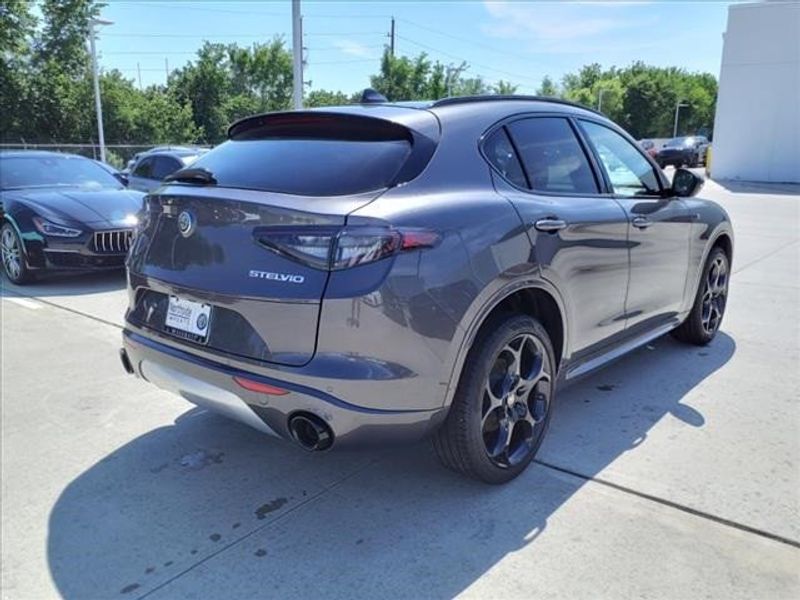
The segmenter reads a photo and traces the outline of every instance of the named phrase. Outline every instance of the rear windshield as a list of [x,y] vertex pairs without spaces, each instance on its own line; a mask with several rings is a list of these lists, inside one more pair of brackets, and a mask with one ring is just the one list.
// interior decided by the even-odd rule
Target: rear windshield
[[369,116],[323,111],[296,111],[252,116],[235,123],[229,130],[229,140],[199,158],[191,167],[208,170],[214,177],[218,186],[260,190],[297,195],[316,196],[348,195],[383,189],[396,183],[404,167],[416,164],[411,159],[413,134],[405,126],[386,119]]
[[411,146],[409,140],[399,139],[378,140],[322,139],[282,137],[269,137],[264,139],[229,140],[199,158],[192,164],[192,168],[205,168],[213,174],[218,186],[261,190],[298,195],[318,196],[347,195],[385,188],[392,182],[410,154]]

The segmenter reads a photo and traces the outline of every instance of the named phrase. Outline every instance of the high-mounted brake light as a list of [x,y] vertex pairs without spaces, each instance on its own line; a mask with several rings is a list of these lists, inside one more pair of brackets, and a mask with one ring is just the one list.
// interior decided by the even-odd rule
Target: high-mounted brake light
[[352,226],[341,230],[329,227],[277,227],[263,228],[256,231],[256,237],[259,243],[282,255],[321,270],[341,270],[373,262],[404,251],[410,251],[433,247],[440,241],[440,235],[436,232],[426,229],[361,226]]
[[280,396],[288,394],[288,390],[284,389],[264,383],[237,376],[234,376],[233,379],[239,386],[250,391],[270,395],[275,395]]

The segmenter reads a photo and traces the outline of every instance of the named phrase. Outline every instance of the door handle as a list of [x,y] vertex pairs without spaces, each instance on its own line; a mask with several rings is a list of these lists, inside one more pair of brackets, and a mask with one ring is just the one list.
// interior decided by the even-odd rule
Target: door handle
[[645,229],[649,227],[653,224],[648,218],[640,216],[633,218],[632,222],[633,226],[639,229]]
[[534,225],[535,229],[541,232],[555,233],[556,232],[565,229],[567,225],[566,221],[555,218],[546,218],[535,221]]

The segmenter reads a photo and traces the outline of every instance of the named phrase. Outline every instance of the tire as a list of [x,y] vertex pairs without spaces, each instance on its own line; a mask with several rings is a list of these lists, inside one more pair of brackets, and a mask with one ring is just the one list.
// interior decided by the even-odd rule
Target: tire
[[484,327],[486,334],[478,339],[466,359],[458,386],[447,418],[434,437],[433,444],[440,461],[448,468],[490,484],[501,484],[510,481],[522,473],[534,457],[548,429],[555,393],[556,364],[552,344],[545,329],[537,320],[525,315],[503,316]]
[[695,168],[699,165],[699,160],[697,156],[693,156],[687,164],[688,168]]
[[9,281],[17,285],[23,285],[29,283],[34,279],[34,275],[27,266],[25,259],[24,246],[13,226],[9,223],[4,223],[0,229],[0,260],[4,272]]
[[703,269],[703,276],[691,311],[684,322],[671,333],[675,338],[683,342],[695,345],[705,345],[712,341],[716,335],[723,319],[727,300],[730,275],[730,262],[725,252],[719,247],[714,247],[711,252]]

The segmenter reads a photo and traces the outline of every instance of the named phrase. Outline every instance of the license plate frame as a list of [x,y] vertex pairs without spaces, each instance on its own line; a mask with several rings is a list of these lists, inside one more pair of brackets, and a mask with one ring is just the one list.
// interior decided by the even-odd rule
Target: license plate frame
[[171,335],[200,344],[207,344],[213,311],[213,307],[211,304],[194,301],[174,295],[169,295],[164,325],[164,330]]

